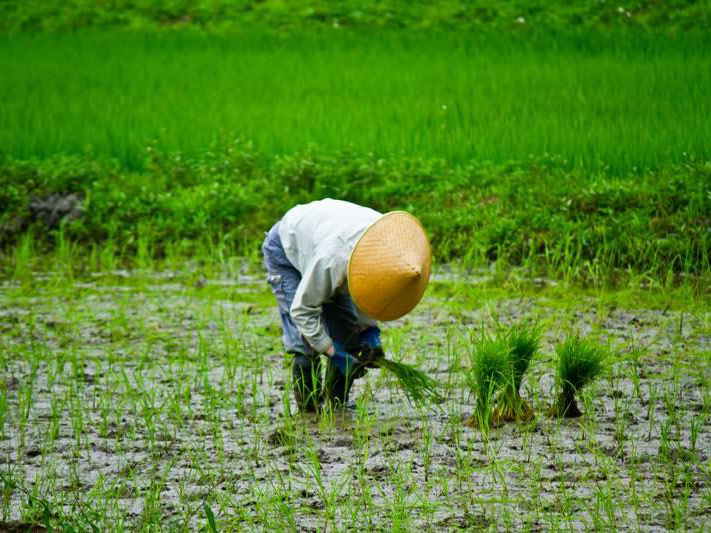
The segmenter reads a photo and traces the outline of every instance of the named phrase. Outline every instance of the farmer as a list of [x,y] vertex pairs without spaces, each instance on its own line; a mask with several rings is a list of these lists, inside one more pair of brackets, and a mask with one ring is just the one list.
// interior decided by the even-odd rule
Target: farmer
[[[316,411],[322,399],[345,406],[353,380],[364,376],[368,362],[383,354],[377,320],[394,320],[411,311],[421,299],[430,277],[430,248],[424,231],[417,218],[405,212],[395,211],[384,215],[374,210],[344,201],[325,199],[293,207],[267,233],[262,249],[270,283],[278,304],[286,352],[293,354],[293,378],[296,401],[302,410]],[[321,388],[321,353],[327,358],[325,382]],[[367,353],[362,362],[358,357]]]

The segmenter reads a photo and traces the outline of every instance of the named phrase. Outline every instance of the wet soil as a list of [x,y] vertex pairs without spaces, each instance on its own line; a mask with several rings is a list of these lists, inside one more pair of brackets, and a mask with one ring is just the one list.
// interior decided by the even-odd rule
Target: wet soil
[[[390,530],[395,526],[441,530],[493,528],[637,528],[662,531],[671,528],[705,529],[711,522],[711,322],[708,315],[649,308],[622,309],[585,296],[563,299],[546,294],[497,298],[472,307],[458,300],[456,290],[431,291],[414,314],[383,327],[387,356],[416,365],[440,381],[445,402],[427,411],[409,405],[393,379],[375,369],[355,385],[351,405],[345,411],[323,416],[297,414],[290,390],[290,360],[281,354],[278,318],[262,276],[194,280],[167,276],[134,278],[116,275],[63,284],[41,283],[30,289],[7,283],[0,290],[0,414],[0,469],[4,488],[0,524],[27,523],[27,496],[18,485],[51,503],[57,516],[90,516],[97,523],[135,529],[157,522],[168,528],[195,528],[206,523],[202,503],[207,501],[224,529],[346,529]],[[496,320],[506,324],[536,320],[545,326],[544,350],[525,379],[522,392],[538,416],[526,424],[507,424],[493,430],[488,439],[462,422],[473,415],[475,402],[464,379],[470,337]],[[584,415],[577,419],[551,419],[545,414],[556,399],[553,345],[571,331],[607,341],[617,355],[609,377],[590,387],[579,400]]]

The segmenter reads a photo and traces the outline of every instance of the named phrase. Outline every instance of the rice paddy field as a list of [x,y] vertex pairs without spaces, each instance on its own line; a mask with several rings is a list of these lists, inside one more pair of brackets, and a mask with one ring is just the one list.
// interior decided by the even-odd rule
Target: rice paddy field
[[[0,2],[0,531],[205,531],[707,530],[711,527],[711,117],[711,7],[704,1],[616,5],[588,0],[572,2],[366,2],[133,1]],[[294,400],[290,355],[283,353],[278,313],[258,251],[265,232],[290,206],[326,197],[346,199],[384,212],[401,208],[418,216],[430,237],[435,267],[425,298],[410,315],[381,325],[386,358],[416,367],[436,382],[436,401],[412,404],[395,375],[383,368],[370,368],[343,410],[327,406],[318,414],[299,413]]]
[[346,150],[388,158],[406,157],[443,158],[450,162],[488,161],[498,164],[551,156],[562,158],[563,166],[595,169],[604,164],[615,174],[641,170],[705,155],[711,139],[711,97],[710,38],[696,32],[670,37],[632,32],[605,33],[570,31],[553,40],[538,30],[523,34],[416,32],[359,32],[330,30],[326,33],[218,35],[180,31],[167,33],[93,33],[17,36],[0,39],[0,68],[5,75],[0,87],[0,144],[3,154],[23,159],[89,151],[95,157],[113,158],[131,170],[144,166],[147,146],[154,141],[160,149],[193,158],[202,154],[219,135],[250,139],[263,157],[297,153],[309,148],[328,153]]
[[[573,290],[542,282],[528,288],[481,273],[473,276],[436,275],[426,298],[414,314],[384,327],[384,340],[389,356],[415,365],[440,382],[441,404],[419,408],[409,405],[395,381],[378,369],[355,384],[352,408],[318,415],[298,414],[293,403],[289,358],[282,355],[277,313],[261,273],[237,267],[229,273],[187,271],[137,272],[117,271],[73,281],[55,272],[28,285],[4,282],[2,292],[3,379],[0,400],[0,464],[3,485],[2,516],[6,527],[35,524],[78,530],[210,529],[207,507],[219,530],[350,530],[563,529],[706,530],[711,502],[709,461],[711,393],[711,325],[708,299],[698,301],[683,291],[652,294],[640,290],[608,293]],[[477,402],[467,379],[475,337],[500,325],[529,324],[536,320],[544,329],[542,348],[523,382],[522,395],[533,405],[536,419],[493,428],[486,435],[468,424]],[[545,413],[555,401],[555,346],[572,330],[614,350],[610,371],[580,396],[582,419],[551,418]]]

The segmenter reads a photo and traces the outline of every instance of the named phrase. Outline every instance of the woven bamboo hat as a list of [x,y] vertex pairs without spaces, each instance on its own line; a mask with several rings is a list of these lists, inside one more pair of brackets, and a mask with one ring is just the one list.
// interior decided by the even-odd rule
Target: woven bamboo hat
[[431,255],[429,243],[425,231],[417,218],[407,212],[393,211],[380,218],[363,233],[351,252],[348,267],[348,286],[350,294],[356,306],[373,319],[386,321],[396,319],[408,313],[415,307],[422,297],[429,280],[431,263]]

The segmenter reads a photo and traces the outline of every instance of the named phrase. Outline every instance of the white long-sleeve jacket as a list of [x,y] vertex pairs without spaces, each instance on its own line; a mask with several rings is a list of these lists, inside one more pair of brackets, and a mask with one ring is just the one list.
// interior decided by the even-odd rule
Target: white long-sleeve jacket
[[[302,276],[290,309],[291,316],[298,329],[313,348],[320,353],[325,352],[333,343],[321,320],[322,306],[337,292],[348,293],[347,277],[349,257],[354,246],[364,231],[383,215],[375,210],[340,200],[325,199],[306,204],[298,205],[288,211],[279,223],[278,232],[287,257]],[[362,327],[376,323],[356,308]]]

